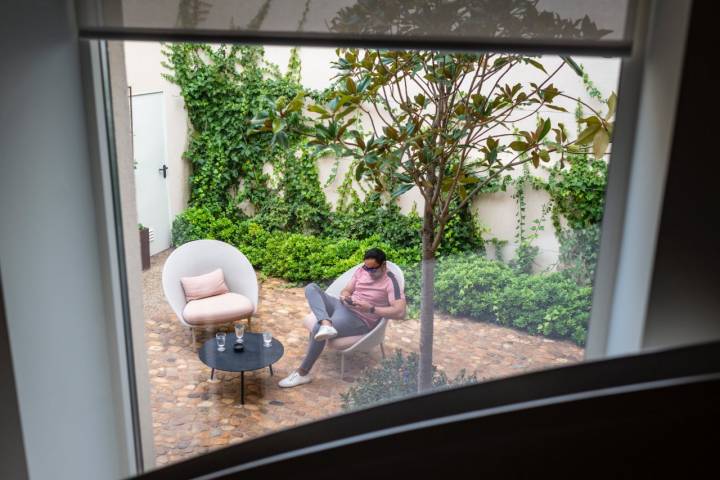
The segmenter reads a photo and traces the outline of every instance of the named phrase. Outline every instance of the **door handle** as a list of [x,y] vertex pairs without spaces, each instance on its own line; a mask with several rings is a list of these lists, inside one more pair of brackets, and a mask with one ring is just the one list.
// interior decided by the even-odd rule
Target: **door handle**
[[167,172],[168,168],[164,163],[162,167],[157,170],[162,173],[164,179],[165,178],[167,177]]

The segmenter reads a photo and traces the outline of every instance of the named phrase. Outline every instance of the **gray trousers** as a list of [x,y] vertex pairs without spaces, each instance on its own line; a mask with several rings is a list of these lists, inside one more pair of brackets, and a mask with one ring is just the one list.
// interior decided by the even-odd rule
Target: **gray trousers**
[[315,341],[314,337],[320,326],[320,320],[330,319],[334,328],[338,331],[338,337],[361,335],[368,333],[370,330],[363,320],[336,298],[329,295],[325,292],[314,282],[305,287],[305,294],[310,308],[317,320],[309,336],[309,343],[306,355],[300,367],[304,371],[310,371],[325,346],[326,341]]

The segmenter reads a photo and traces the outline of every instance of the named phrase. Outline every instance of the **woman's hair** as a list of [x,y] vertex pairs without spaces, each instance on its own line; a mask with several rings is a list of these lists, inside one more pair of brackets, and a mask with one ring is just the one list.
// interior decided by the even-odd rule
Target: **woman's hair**
[[379,265],[383,265],[387,259],[386,255],[384,251],[378,248],[372,248],[367,250],[364,255],[364,259],[374,259]]

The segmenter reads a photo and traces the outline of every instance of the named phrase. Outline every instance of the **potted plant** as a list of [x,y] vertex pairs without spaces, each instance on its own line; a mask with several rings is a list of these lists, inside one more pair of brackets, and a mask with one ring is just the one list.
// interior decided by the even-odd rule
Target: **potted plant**
[[149,229],[141,224],[138,224],[140,238],[141,258],[142,270],[147,270],[150,266],[150,246]]

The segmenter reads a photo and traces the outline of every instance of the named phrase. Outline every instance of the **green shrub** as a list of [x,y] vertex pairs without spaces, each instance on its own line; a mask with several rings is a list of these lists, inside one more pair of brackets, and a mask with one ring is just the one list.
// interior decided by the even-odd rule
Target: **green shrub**
[[324,235],[333,238],[341,238],[362,239],[379,235],[384,242],[401,247],[420,247],[420,238],[421,218],[414,212],[408,215],[404,215],[397,204],[392,203],[388,204],[383,203],[379,195],[370,193],[365,200],[357,200],[331,214],[331,218],[324,231]]
[[212,230],[212,225],[215,219],[208,209],[200,207],[190,207],[174,219],[172,226],[171,233],[173,246],[177,247],[185,243],[195,240],[209,238],[209,234]]
[[[435,272],[435,309],[455,315],[462,315],[481,320],[496,322],[503,325],[550,337],[569,338],[582,346],[585,342],[591,306],[592,291],[590,287],[579,286],[565,273],[545,273],[533,275],[519,272],[501,262],[478,255],[467,254],[442,258],[437,261]],[[406,286],[405,290],[409,306],[408,311],[411,318],[418,315],[420,304],[421,273],[419,266],[405,270]]]
[[[382,360],[378,367],[365,370],[355,386],[351,387],[347,392],[341,395],[343,410],[350,410],[368,407],[381,403],[412,396],[417,394],[418,362],[418,355],[414,352],[404,357],[399,349],[394,355]],[[447,375],[433,367],[433,388],[456,386],[478,382],[475,374],[467,377],[464,370],[452,380],[448,379]]]
[[441,260],[436,276],[435,287],[435,295],[436,303],[444,310],[454,315],[463,315],[485,320],[494,320],[493,303],[493,292],[503,289],[517,274],[505,264],[477,255],[458,255]]
[[569,228],[560,230],[557,234],[560,247],[559,263],[567,274],[580,285],[592,285],[594,278],[595,269],[597,265],[600,240],[600,224],[595,224],[586,228],[578,229]]
[[[466,252],[485,253],[484,241],[482,237],[483,230],[470,209],[466,204],[457,214],[450,218],[445,228],[443,239],[438,250],[438,256],[441,257]],[[455,204],[450,207],[454,208]]]
[[192,207],[177,217],[172,225],[173,245],[178,246],[193,240],[208,238],[220,240],[235,246],[245,254],[253,265],[267,275],[286,279],[293,282],[308,281],[321,281],[335,278],[353,266],[361,263],[365,251],[372,247],[382,248],[387,254],[390,260],[400,265],[409,265],[419,261],[420,252],[417,248],[393,246],[382,241],[377,235],[362,240],[344,239],[332,239],[281,231],[269,232],[253,220],[233,221],[226,217],[215,218],[206,208]]
[[585,343],[591,306],[591,288],[578,286],[572,279],[561,273],[532,275],[517,275],[512,277],[506,286],[493,292],[491,300],[497,323],[522,329],[534,334],[539,334],[550,337],[569,338],[581,345]]

